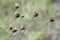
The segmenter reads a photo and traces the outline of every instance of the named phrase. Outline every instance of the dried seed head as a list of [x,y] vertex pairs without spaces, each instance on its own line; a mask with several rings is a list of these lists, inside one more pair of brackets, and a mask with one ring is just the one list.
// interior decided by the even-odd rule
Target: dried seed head
[[26,30],[26,25],[24,24],[21,25],[21,30]]
[[17,32],[17,29],[15,29],[12,31],[13,33]]
[[39,13],[35,12],[33,17],[37,17],[39,15],[37,14]]
[[21,16],[21,18],[24,18],[24,16]]
[[26,28],[24,27],[22,28],[20,29],[22,30],[26,30]]
[[16,10],[17,9],[19,8],[19,4],[17,2],[15,5]]
[[18,14],[16,14],[16,18],[20,17],[20,15]]
[[12,31],[13,33],[17,32],[16,26]]
[[12,28],[14,27],[10,27],[10,30],[14,29]]
[[15,18],[19,18],[20,16],[19,12],[18,14],[17,12]]
[[9,30],[13,30],[14,27],[11,25],[9,25]]
[[54,22],[55,20],[56,19],[52,18],[51,17],[50,22]]

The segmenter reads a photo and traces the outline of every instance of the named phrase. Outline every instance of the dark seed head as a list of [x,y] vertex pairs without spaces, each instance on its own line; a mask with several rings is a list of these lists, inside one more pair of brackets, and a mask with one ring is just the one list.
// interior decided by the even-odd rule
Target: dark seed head
[[17,32],[17,29],[15,29],[14,28],[13,33]]
[[35,12],[33,17],[37,17],[39,15],[37,14],[39,13]]
[[24,18],[24,16],[21,16],[21,18]]
[[54,22],[54,19],[52,18],[51,17],[50,22]]
[[15,9],[18,9],[20,7],[16,6]]
[[14,27],[11,25],[10,24],[9,30],[13,30]]
[[27,28],[24,27],[22,28],[21,29],[21,30],[25,30]]
[[17,2],[15,5],[15,9],[18,9],[19,8],[19,4]]
[[12,28],[14,27],[10,27],[10,30],[14,29]]
[[16,15],[16,18],[20,17],[20,14],[18,12]]

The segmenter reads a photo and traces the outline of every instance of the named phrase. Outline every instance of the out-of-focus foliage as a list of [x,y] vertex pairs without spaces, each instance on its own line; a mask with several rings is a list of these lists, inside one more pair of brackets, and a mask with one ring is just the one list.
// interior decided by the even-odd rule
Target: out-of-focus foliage
[[29,33],[29,34],[26,38],[26,40],[48,40],[48,38],[45,33],[44,31],[39,31],[41,32],[35,32]]

